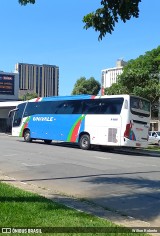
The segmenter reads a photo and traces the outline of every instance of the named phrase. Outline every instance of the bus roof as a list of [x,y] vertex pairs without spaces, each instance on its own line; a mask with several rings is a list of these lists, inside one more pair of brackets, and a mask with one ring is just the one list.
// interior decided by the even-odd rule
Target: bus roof
[[125,94],[121,95],[106,95],[102,96],[98,95],[100,96],[91,95],[83,94],[85,95],[80,95],[64,96],[59,96],[43,97],[35,98],[28,101],[29,102],[35,102],[52,101],[67,100],[76,100],[83,99],[81,100],[86,99],[91,99],[106,98],[124,97],[128,97],[130,96]]
[[0,102],[0,108],[14,107],[15,107],[24,102],[25,101],[3,101],[5,102]]

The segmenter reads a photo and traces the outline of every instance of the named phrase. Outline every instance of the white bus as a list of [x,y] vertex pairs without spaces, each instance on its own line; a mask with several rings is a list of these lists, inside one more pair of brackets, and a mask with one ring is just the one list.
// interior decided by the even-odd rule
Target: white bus
[[77,95],[74,96],[45,97],[33,99],[18,105],[14,112],[12,130],[12,135],[23,137],[26,142],[30,142],[37,139],[42,140],[47,144],[51,144],[52,140],[67,142],[78,143],[81,149],[87,150],[93,145],[120,147],[147,147],[148,143],[148,134],[150,122],[150,102],[143,98],[127,95],[107,95],[103,96],[81,95]]

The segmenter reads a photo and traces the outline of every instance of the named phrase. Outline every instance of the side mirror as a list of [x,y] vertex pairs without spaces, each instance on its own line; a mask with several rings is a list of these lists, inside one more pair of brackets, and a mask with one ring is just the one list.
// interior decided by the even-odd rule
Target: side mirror
[[10,118],[13,112],[17,111],[18,110],[20,109],[16,108],[11,110],[10,110],[8,114],[9,119]]
[[8,116],[10,118],[12,113],[13,112],[9,111]]

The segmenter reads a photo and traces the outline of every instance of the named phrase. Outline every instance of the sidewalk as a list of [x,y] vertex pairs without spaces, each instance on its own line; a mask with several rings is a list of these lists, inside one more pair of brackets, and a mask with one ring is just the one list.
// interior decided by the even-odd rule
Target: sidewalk
[[144,149],[140,149],[136,148],[138,149],[126,148],[121,148],[123,149],[119,149],[118,151],[125,152],[126,154],[126,152],[130,154],[136,154],[145,155],[149,156],[160,157],[160,152],[159,151],[149,150]]

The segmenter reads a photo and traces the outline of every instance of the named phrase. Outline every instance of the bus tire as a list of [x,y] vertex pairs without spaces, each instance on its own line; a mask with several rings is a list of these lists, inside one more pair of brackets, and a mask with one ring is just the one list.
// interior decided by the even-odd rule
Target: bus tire
[[158,146],[160,147],[160,139],[158,142]]
[[52,140],[49,140],[45,139],[44,142],[46,144],[51,144]]
[[89,150],[91,146],[90,143],[90,136],[88,134],[84,134],[80,137],[79,144],[80,148],[84,150]]
[[32,142],[32,139],[30,137],[30,130],[28,129],[26,130],[25,130],[24,134],[24,138],[25,142]]

